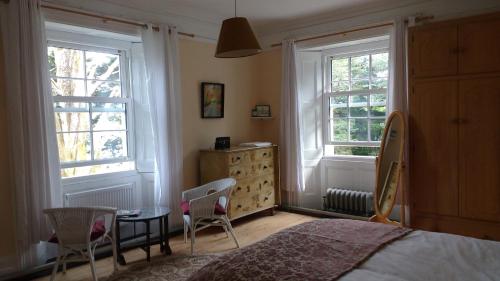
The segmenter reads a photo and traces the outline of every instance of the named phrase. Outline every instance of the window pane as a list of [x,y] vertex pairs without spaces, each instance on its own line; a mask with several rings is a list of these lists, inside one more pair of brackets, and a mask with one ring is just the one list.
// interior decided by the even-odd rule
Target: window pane
[[386,95],[384,94],[373,94],[371,95],[370,96],[370,104],[373,105],[386,105]]
[[85,131],[89,131],[89,113],[73,112],[55,112],[56,132],[68,132]]
[[376,156],[378,155],[379,147],[372,147],[352,146],[334,146],[334,154],[337,155],[345,155],[366,156]]
[[369,77],[369,55],[365,55],[365,56],[352,57],[351,60],[351,78],[354,80],[368,79]]
[[98,160],[102,159],[106,159],[122,157],[127,157],[126,131],[120,131],[118,132],[97,132],[93,133],[94,149],[94,159]]
[[387,78],[377,78],[372,80],[371,89],[386,89],[388,86],[388,82]]
[[335,81],[337,82],[332,82],[332,92],[338,92],[345,91],[349,91],[349,81]]
[[63,48],[52,47],[48,47],[48,60],[50,75],[59,77],[84,78],[84,72],[83,51],[71,49]]
[[350,140],[353,141],[368,141],[368,120],[366,119],[350,119]]
[[386,106],[370,106],[370,116],[375,117],[382,117],[386,116]]
[[120,61],[118,55],[96,52],[90,52],[86,51],[86,76],[88,79],[107,80],[112,80],[116,81],[120,79]]
[[129,161],[127,162],[123,162],[107,164],[96,165],[70,168],[61,169],[61,177],[65,178],[72,177],[85,176],[99,174],[115,172],[127,171],[135,169],[134,161]]
[[348,97],[347,95],[345,96],[339,96],[331,97],[330,100],[330,118],[347,117],[348,117],[348,112],[347,103]]
[[363,80],[353,80],[351,86],[351,90],[364,90],[369,89],[369,80],[367,79]]
[[371,141],[381,141],[385,125],[385,119],[371,119],[370,122],[370,131]]
[[89,96],[98,97],[121,97],[121,86],[120,82],[115,82],[95,81],[89,81],[87,85],[87,90],[89,94]]
[[51,82],[52,96],[85,96],[85,85],[83,80],[77,80],[57,78],[51,78]]
[[330,121],[333,126],[332,127],[332,133],[333,133],[332,137],[332,141],[348,141],[348,119],[335,119]]
[[125,104],[121,103],[92,103],[92,110],[95,112],[125,112]]
[[352,95],[354,96],[350,96],[350,101],[349,105],[350,113],[350,117],[367,117],[368,115],[368,106],[367,108],[368,102],[368,96],[366,95]]
[[91,160],[90,135],[89,133],[57,133],[57,139],[59,151],[59,157],[61,162],[69,162]]
[[344,58],[340,59],[335,59],[331,61],[332,71],[332,81],[338,81],[342,80],[345,81],[349,80],[349,58]]
[[93,130],[97,131],[106,130],[126,130],[126,117],[124,112],[92,112],[92,126]]
[[371,72],[372,78],[387,78],[388,76],[388,53],[382,53],[380,54],[376,54],[372,55],[372,67]]

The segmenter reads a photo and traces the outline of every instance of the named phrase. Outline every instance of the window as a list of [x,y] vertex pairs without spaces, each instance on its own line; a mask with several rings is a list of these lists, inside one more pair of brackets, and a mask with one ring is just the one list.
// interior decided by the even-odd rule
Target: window
[[59,154],[61,165],[61,176],[65,178],[114,172],[134,169],[134,163],[132,158],[131,131],[131,100],[127,92],[127,63],[124,51],[92,48],[79,45],[70,45],[51,43],[48,48],[48,58],[52,92],[54,103],[55,119]]
[[385,124],[388,77],[388,52],[385,48],[374,51],[364,52],[340,56],[328,56],[326,67],[327,74],[326,80],[330,84],[325,87],[327,91],[325,97],[327,107],[325,118],[328,122],[328,134],[325,147],[325,154],[334,155],[377,156]]

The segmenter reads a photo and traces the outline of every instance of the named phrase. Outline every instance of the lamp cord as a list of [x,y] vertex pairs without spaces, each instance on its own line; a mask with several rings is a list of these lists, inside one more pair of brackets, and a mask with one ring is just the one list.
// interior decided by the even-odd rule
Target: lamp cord
[[236,18],[236,14],[237,8],[236,9],[237,2],[238,1],[234,0],[235,5],[234,6],[234,14]]

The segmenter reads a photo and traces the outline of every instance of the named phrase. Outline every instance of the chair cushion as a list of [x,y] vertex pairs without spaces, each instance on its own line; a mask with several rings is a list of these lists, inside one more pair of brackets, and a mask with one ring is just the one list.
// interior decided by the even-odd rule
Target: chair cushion
[[[100,220],[96,220],[92,228],[90,240],[93,241],[101,237],[102,236],[106,233],[105,222],[106,221]],[[54,243],[58,243],[58,239],[55,233],[49,238],[48,242]]]
[[[218,202],[215,204],[214,213],[217,215],[225,215],[226,213],[226,211],[222,205]],[[187,201],[182,201],[181,204],[181,208],[183,212],[184,215],[189,215],[189,202]]]

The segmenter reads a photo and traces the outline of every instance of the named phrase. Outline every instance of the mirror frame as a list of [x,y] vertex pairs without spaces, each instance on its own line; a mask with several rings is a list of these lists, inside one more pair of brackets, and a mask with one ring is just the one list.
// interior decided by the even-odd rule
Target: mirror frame
[[[405,226],[405,199],[404,188],[401,183],[402,181],[402,171],[405,167],[404,158],[404,152],[406,133],[406,123],[404,115],[401,111],[393,111],[388,117],[384,131],[384,133],[380,148],[379,154],[376,159],[376,175],[375,180],[376,182],[374,196],[374,203],[375,215],[370,218],[369,221],[391,224],[401,226]],[[386,213],[382,213],[379,208],[378,201],[379,194],[378,194],[382,187],[379,187],[380,169],[380,164],[384,153],[387,137],[391,122],[396,118],[400,118],[402,122],[401,145],[398,155],[398,163],[396,175],[396,195],[389,209]],[[399,191],[401,195],[400,222],[392,221],[388,218],[392,212],[398,196]]]

